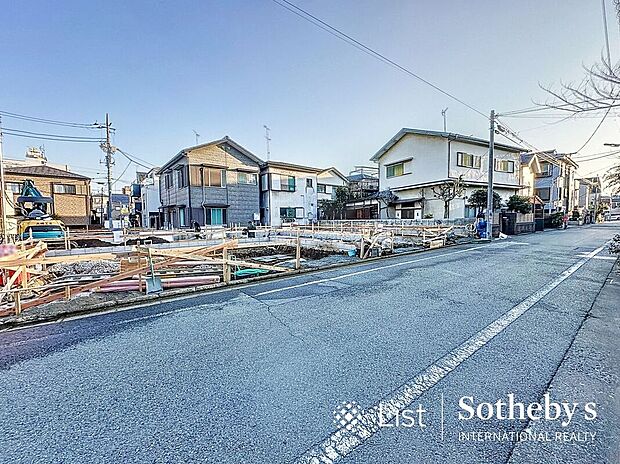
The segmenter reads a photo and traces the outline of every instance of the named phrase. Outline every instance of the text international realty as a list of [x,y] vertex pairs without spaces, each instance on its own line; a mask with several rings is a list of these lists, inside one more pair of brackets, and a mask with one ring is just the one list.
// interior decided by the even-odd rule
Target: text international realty
[[458,437],[459,441],[475,441],[480,442],[484,441],[503,442],[522,442],[526,441],[539,442],[552,442],[581,443],[594,442],[596,436],[596,432],[567,432],[557,431],[553,432],[547,431],[534,432],[527,429],[523,431],[501,431],[497,432],[485,431],[462,431],[458,432]]

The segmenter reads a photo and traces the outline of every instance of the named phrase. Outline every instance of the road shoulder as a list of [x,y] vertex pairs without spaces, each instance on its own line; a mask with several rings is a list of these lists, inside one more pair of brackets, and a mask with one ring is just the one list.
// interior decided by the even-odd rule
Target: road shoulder
[[[555,374],[547,390],[554,401],[580,402],[572,422],[566,427],[550,426],[543,421],[529,423],[526,430],[536,434],[547,432],[554,438],[557,432],[567,432],[566,441],[553,440],[546,442],[525,440],[517,443],[509,460],[510,464],[538,462],[591,463],[620,463],[620,345],[618,341],[620,335],[620,261],[617,261],[606,280],[577,334]],[[584,418],[583,403],[596,402],[597,418],[589,422]],[[579,436],[570,433],[580,433],[584,441],[571,440]],[[595,438],[585,436],[585,432],[596,433]]]

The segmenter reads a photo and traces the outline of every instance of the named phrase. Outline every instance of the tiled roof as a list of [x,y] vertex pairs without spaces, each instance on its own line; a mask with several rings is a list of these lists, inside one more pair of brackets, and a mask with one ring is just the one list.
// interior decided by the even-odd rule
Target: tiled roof
[[67,178],[86,180],[91,180],[88,177],[78,174],[44,165],[35,165],[31,166],[14,166],[5,168],[5,173],[8,174],[31,176]]

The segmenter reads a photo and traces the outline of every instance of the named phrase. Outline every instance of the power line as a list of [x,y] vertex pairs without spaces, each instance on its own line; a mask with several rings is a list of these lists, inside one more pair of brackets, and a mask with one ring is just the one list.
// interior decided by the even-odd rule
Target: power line
[[89,123],[79,123],[63,121],[42,118],[4,111],[0,110],[0,114],[7,117],[17,119],[25,120],[33,122],[55,125],[70,127],[82,128],[91,129],[97,129],[101,127],[97,122],[88,124]]
[[131,155],[130,155],[125,152],[117,147],[116,146],[116,151],[120,152],[122,155],[130,161],[135,163],[135,164],[150,170],[151,169],[156,166],[149,163],[147,162],[149,161],[140,160],[145,162],[146,163],[151,164],[151,166],[148,166],[139,162],[132,158],[141,159]]
[[598,131],[604,122],[609,113],[611,109],[611,107],[607,109],[600,121],[592,133],[584,143],[575,153],[577,153],[581,151],[592,139]]
[[5,131],[10,131],[24,134],[40,136],[53,137],[61,138],[66,139],[78,139],[87,140],[99,141],[103,140],[99,137],[93,137],[75,136],[67,135],[53,134],[33,132],[10,128],[4,128]]
[[481,111],[450,93],[417,74],[404,66],[399,64],[377,51],[331,25],[298,6],[287,0],[271,0],[275,3],[296,15],[327,32],[348,44],[381,61],[392,66],[431,87],[446,96],[454,100],[482,116],[488,121],[489,117]]
[[8,135],[18,137],[41,140],[45,140],[65,142],[79,142],[94,143],[101,142],[101,139],[88,140],[70,139],[66,139],[56,138],[41,136],[35,136],[15,133],[9,132],[3,132],[4,135]]
[[614,156],[618,156],[619,153],[620,155],[620,150],[601,155],[588,157],[584,158],[575,158],[575,161],[582,162],[587,162],[595,160],[609,157]]

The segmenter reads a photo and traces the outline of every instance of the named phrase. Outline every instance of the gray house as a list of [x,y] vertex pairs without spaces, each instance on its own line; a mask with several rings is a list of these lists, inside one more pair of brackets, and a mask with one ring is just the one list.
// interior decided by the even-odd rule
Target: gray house
[[238,224],[246,224],[250,221],[259,219],[259,194],[258,177],[262,160],[226,136],[222,139],[188,148],[182,150],[160,169],[160,196],[164,220],[164,228],[178,228],[191,227],[196,223],[201,226],[208,226]]
[[545,214],[549,214],[562,211],[565,212],[571,212],[578,204],[578,191],[575,195],[575,175],[578,165],[572,158],[570,154],[565,154],[557,153],[555,149],[537,153],[529,153],[522,155],[522,162],[527,163],[534,154],[537,154],[541,158],[540,167],[540,172],[535,173],[534,194],[544,202],[544,210]]

